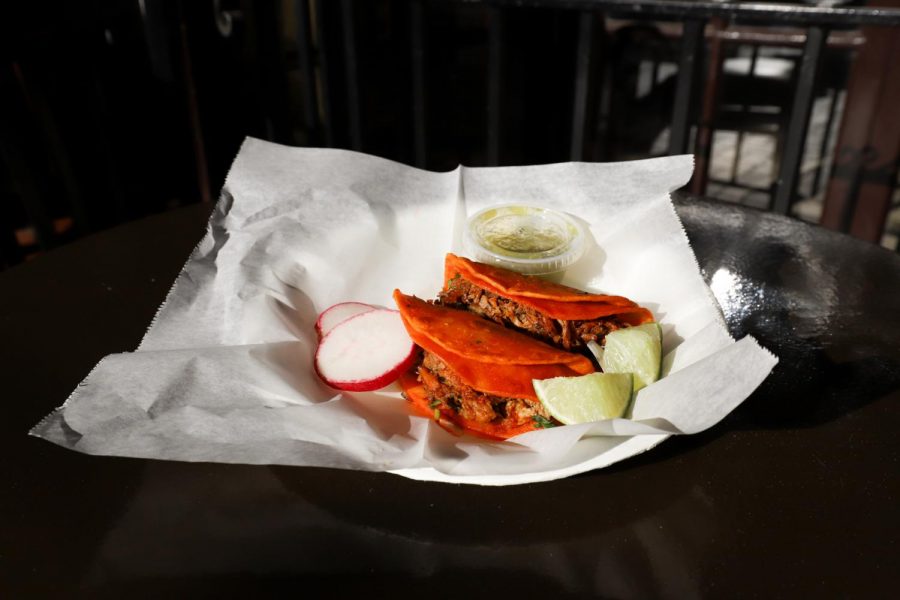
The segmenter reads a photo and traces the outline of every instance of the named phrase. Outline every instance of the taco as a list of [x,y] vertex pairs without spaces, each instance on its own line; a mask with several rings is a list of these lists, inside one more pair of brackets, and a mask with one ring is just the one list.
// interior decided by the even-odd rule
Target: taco
[[498,267],[476,262],[448,253],[445,262],[445,283],[437,302],[448,307],[463,308],[500,324],[518,329],[536,338],[567,350],[583,349],[589,340],[601,343],[606,334],[617,329],[653,321],[653,316],[650,311],[621,296],[591,294],[580,290]]
[[450,424],[489,438],[502,439],[551,424],[551,418],[535,394],[531,380],[555,377],[584,375],[595,371],[592,363],[583,356],[563,351],[480,317],[474,313],[426,302],[395,290],[394,297],[404,324],[414,342],[423,349],[423,358],[418,367],[399,380],[406,396],[422,414],[435,418],[444,425]]

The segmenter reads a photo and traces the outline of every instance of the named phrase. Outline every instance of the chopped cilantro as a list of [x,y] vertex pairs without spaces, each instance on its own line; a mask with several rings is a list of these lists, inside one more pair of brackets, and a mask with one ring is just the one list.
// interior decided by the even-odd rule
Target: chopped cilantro
[[532,418],[534,422],[536,427],[541,428],[550,428],[557,426],[553,422],[546,418],[540,415],[534,415]]

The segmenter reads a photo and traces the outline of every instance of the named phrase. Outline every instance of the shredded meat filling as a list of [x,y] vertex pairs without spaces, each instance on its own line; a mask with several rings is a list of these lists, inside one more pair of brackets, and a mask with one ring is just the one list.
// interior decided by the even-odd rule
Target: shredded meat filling
[[449,286],[439,294],[438,302],[452,307],[465,308],[479,315],[501,324],[519,329],[538,339],[569,350],[577,350],[585,347],[588,341],[601,341],[610,332],[620,328],[622,324],[613,317],[586,321],[553,319],[529,307],[521,305],[512,300],[501,297],[458,276],[451,281]]
[[425,387],[432,408],[448,409],[467,419],[481,423],[498,423],[505,422],[512,426],[519,426],[533,421],[536,416],[546,419],[551,418],[541,403],[525,399],[500,397],[481,393],[466,384],[437,356],[425,350],[422,364],[418,371],[419,379]]

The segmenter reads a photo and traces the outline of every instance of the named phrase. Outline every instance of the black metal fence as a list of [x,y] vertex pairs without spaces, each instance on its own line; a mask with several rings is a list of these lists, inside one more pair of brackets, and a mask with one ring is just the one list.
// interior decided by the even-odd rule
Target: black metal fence
[[[716,127],[724,126],[723,105],[737,106],[729,118],[749,119],[753,95],[767,95],[766,81],[745,82],[734,101],[722,65],[739,48],[750,49],[750,80],[762,48],[791,48],[791,77],[779,83],[775,123],[777,172],[768,191],[772,209],[788,215],[796,198],[811,109],[822,88],[832,95],[829,122],[840,119],[836,97],[874,30],[897,38],[900,10],[886,8],[647,0],[377,0],[209,1],[146,0],[73,6],[60,1],[5,20],[0,120],[1,248],[4,264],[13,264],[29,253],[119,222],[190,202],[211,200],[245,134],[289,144],[342,147],[369,152],[426,168],[445,169],[463,163],[481,165],[630,158],[656,153],[694,153],[698,161],[692,192],[706,193]],[[898,154],[871,157],[838,171],[849,181],[867,182],[869,167],[896,178]],[[850,185],[835,228],[850,230],[856,192]],[[651,64],[650,92],[635,95],[636,71]],[[818,150],[824,164],[833,141],[826,135]],[[828,177],[820,165],[815,187],[822,190]]]

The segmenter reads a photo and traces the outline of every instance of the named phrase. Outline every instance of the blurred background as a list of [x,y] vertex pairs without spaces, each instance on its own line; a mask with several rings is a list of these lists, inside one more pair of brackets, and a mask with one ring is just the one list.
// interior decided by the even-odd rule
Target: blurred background
[[231,162],[246,135],[291,145],[340,147],[362,151],[431,170],[470,166],[633,159],[687,152],[696,155],[696,174],[685,191],[812,221],[896,251],[900,232],[900,0],[792,4],[594,0],[97,0],[74,3],[52,0],[16,4],[0,23],[0,268],[6,268],[76,238],[140,217],[194,203],[215,201]]

